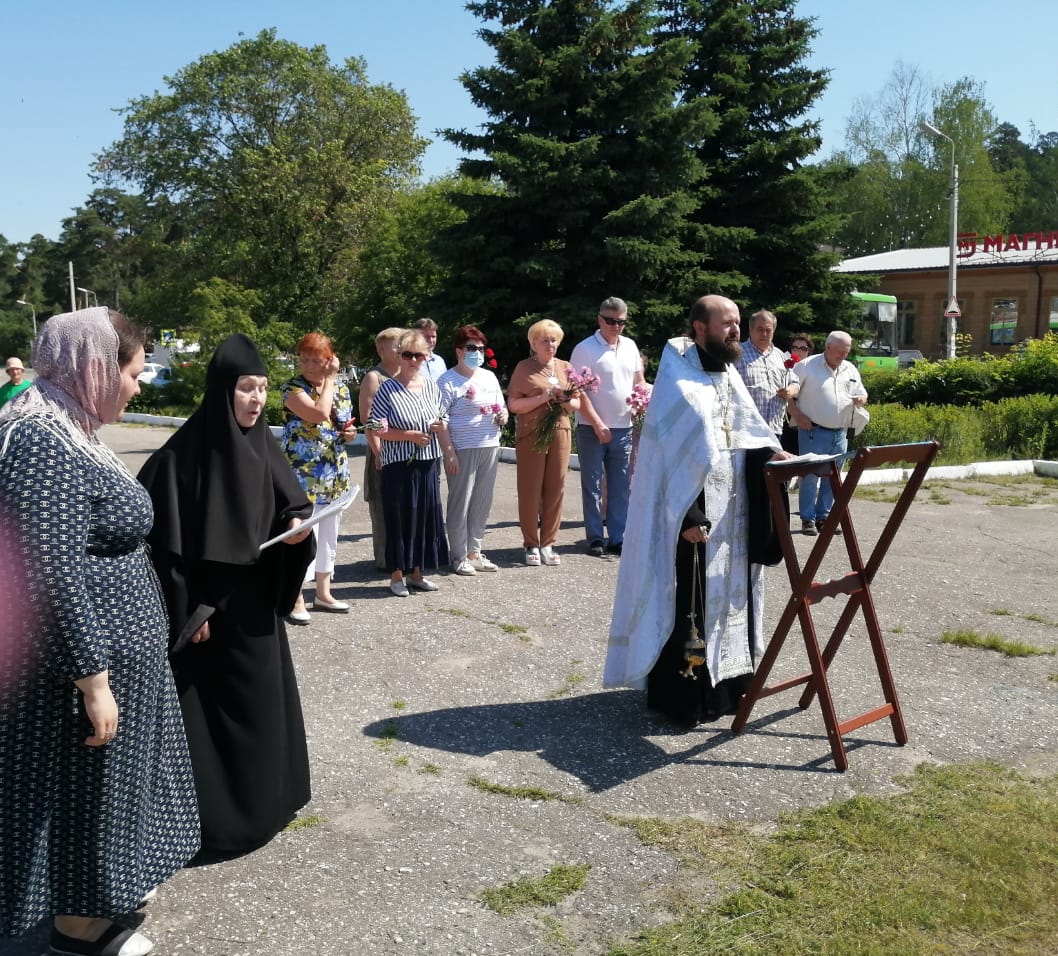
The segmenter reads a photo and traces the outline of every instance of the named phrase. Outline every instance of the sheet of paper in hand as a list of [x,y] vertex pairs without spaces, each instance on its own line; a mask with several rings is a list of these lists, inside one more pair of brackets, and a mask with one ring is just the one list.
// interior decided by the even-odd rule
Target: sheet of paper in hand
[[261,551],[315,526],[321,521],[337,512],[343,511],[350,506],[361,490],[359,485],[354,484],[347,493],[296,527],[285,531],[266,541],[259,546]]

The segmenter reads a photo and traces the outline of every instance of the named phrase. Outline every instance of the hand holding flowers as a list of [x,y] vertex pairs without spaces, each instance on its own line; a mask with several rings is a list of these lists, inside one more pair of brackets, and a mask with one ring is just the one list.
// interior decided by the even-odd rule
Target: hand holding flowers
[[593,393],[598,390],[600,379],[589,367],[583,366],[579,371],[571,366],[566,370],[567,386],[563,388],[553,388],[549,390],[549,401],[545,412],[540,421],[534,445],[534,450],[541,453],[546,452],[553,440],[556,426],[561,417],[570,414],[563,405],[581,392]]
[[652,391],[652,385],[645,383],[638,383],[633,388],[632,394],[626,399],[626,403],[630,408],[632,415],[632,426],[635,431],[640,431],[643,426],[646,412],[650,402]]

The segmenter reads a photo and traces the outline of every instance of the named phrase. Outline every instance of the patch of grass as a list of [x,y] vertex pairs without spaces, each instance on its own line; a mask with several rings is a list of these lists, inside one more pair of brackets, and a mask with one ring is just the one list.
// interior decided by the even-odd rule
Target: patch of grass
[[1003,608],[997,608],[990,610],[990,614],[997,616],[1014,616],[1014,612],[1010,611],[1009,609]]
[[1058,673],[1054,674],[1048,675],[1048,681],[1051,682],[1058,683]]
[[612,824],[630,829],[642,844],[663,850],[675,856],[684,868],[696,870],[707,870],[717,879],[717,871],[730,870],[735,862],[744,864],[748,862],[747,850],[752,841],[749,831],[741,823],[712,824],[690,817],[671,819],[658,817],[627,816],[608,814],[604,818]]
[[902,634],[906,632],[906,627],[899,625],[894,625],[889,629],[890,633],[895,634]]
[[884,503],[894,503],[899,500],[900,495],[902,492],[902,487],[895,491],[890,486],[884,485],[868,485],[864,486],[859,486],[855,489],[854,497],[873,502]]
[[986,503],[989,506],[1003,506],[1022,507],[1027,506],[1033,503],[1033,499],[1022,496],[995,496],[988,499]]
[[1056,649],[1046,649],[1022,641],[1010,640],[998,634],[993,633],[981,634],[975,631],[966,630],[944,631],[940,638],[941,642],[957,646],[993,650],[1010,657],[1023,657],[1041,655],[1055,655]]
[[583,805],[583,798],[567,795],[541,787],[531,786],[508,786],[495,783],[476,776],[467,777],[468,785],[483,792],[505,796],[517,799],[522,799],[540,802],[555,801],[577,806]]
[[399,737],[399,729],[397,721],[390,719],[382,730],[378,739],[374,742],[376,747],[384,752],[388,752],[392,748],[393,744]]
[[559,864],[550,869],[544,876],[536,878],[528,877],[507,883],[500,887],[483,891],[479,898],[491,909],[500,915],[507,916],[529,908],[555,905],[567,897],[583,888],[591,866],[585,864],[567,865]]
[[473,617],[470,613],[464,610],[456,608],[440,608],[436,610],[440,613],[443,613],[458,617],[467,618]]
[[522,642],[531,643],[531,638],[528,627],[521,625],[502,622],[495,619],[476,617],[465,610],[454,608],[444,608],[439,611],[453,616],[466,618],[497,627],[506,634],[518,637]]
[[1058,621],[1052,620],[1033,612],[1020,615],[1024,620],[1042,624],[1051,627],[1058,627]]
[[407,767],[410,762],[410,758],[406,755],[402,755],[397,757],[393,759],[393,765],[396,767]]
[[548,695],[548,699],[555,699],[573,694],[576,690],[586,679],[585,675],[579,673],[575,668],[584,662],[580,659],[575,659],[570,662],[572,669],[570,673],[566,675],[562,685],[557,689]]
[[419,770],[420,773],[426,775],[438,775],[442,773],[442,769],[439,765],[432,763],[425,763]]
[[498,627],[505,633],[509,635],[515,636],[521,641],[527,643],[531,643],[531,635],[528,627],[508,623],[496,622]]
[[948,505],[952,503],[951,497],[944,492],[938,489],[929,491],[929,499],[932,503],[942,505]]
[[401,700],[396,700],[391,702],[391,706],[394,710],[398,710],[398,711],[406,709],[408,705],[405,701]]
[[325,818],[319,815],[307,815],[307,816],[295,818],[283,829],[286,831],[296,831],[311,828],[319,825],[325,822]]
[[949,956],[966,953],[1012,956],[1048,956],[1058,948],[1058,849],[1052,836],[1058,823],[1058,777],[1028,779],[994,765],[920,767],[904,782],[908,791],[894,798],[861,797],[784,817],[777,833],[754,844],[738,890],[682,919],[644,931],[637,940],[615,946],[610,956],[760,956]]
[[576,945],[566,932],[561,922],[554,916],[548,913],[543,915],[540,920],[544,930],[544,941],[559,952],[571,955],[576,952]]

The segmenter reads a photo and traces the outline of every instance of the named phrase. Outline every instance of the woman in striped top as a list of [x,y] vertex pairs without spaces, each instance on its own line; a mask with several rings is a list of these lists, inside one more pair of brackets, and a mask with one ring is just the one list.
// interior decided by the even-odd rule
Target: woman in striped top
[[438,463],[443,459],[447,473],[456,474],[459,465],[448,431],[439,391],[433,380],[420,372],[429,350],[421,331],[411,330],[399,339],[400,371],[379,386],[371,405],[371,425],[386,425],[376,430],[381,442],[381,487],[386,538],[386,564],[391,576],[390,589],[396,596],[408,597],[408,587],[424,591],[437,591],[437,585],[423,576],[423,569],[434,570],[448,562],[449,556],[440,499]]
[[441,375],[437,382],[448,415],[451,438],[458,458],[458,472],[448,480],[447,522],[448,538],[453,570],[456,574],[470,576],[482,571],[494,571],[498,568],[480,550],[493,499],[500,445],[500,432],[508,417],[500,385],[494,373],[483,367],[487,338],[477,327],[468,325],[457,329],[455,336],[456,365]]

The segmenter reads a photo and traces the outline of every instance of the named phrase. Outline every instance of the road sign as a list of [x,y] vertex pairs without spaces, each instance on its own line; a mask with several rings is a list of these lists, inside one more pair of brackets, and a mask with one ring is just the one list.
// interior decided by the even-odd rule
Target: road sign
[[944,316],[948,318],[956,318],[961,317],[961,313],[958,302],[955,296],[952,296],[948,303],[944,313]]

